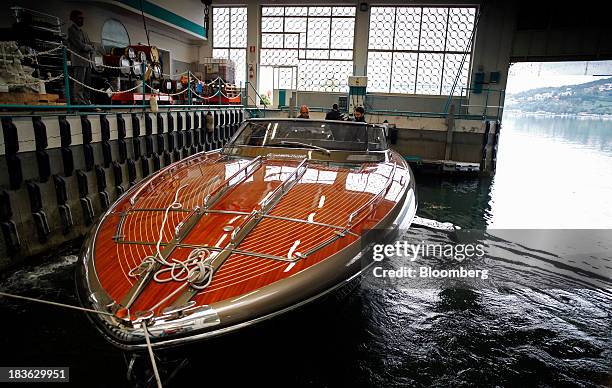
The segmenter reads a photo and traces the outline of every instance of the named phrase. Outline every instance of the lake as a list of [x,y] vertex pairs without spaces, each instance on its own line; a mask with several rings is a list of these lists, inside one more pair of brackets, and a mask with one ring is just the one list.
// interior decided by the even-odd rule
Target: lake
[[[507,115],[504,119],[499,146],[497,173],[493,178],[460,178],[417,176],[420,224],[403,233],[399,238],[446,243],[456,242],[456,231],[427,226],[427,220],[447,222],[464,230],[477,229],[485,232],[483,239],[492,255],[472,264],[490,269],[493,284],[431,281],[424,284],[384,283],[368,274],[335,296],[265,324],[173,352],[158,354],[164,376],[177,373],[166,387],[198,386],[211,384],[327,387],[392,386],[612,386],[612,351],[612,238],[608,230],[590,231],[612,227],[612,121]],[[0,366],[70,366],[73,386],[145,386],[151,382],[146,355],[137,359],[137,381],[127,381],[124,354],[105,342],[82,313],[0,299],[4,333],[0,341]],[[6,275],[0,284],[5,291],[75,304],[73,272],[79,243],[63,251]],[[405,258],[393,257],[386,263],[393,268],[405,264]],[[438,265],[434,257],[419,257],[420,264]],[[597,248],[576,250],[579,240]],[[546,232],[544,228],[565,230]],[[516,228],[518,235],[506,231]],[[541,233],[548,233],[544,242]]]

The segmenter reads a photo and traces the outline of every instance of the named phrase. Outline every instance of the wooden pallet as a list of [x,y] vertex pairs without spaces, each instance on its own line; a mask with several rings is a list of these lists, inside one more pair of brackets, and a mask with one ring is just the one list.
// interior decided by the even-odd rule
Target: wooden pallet
[[44,104],[54,105],[58,104],[59,96],[58,94],[41,94],[29,92],[2,92],[0,95],[0,104],[8,104],[31,105],[46,105]]
[[240,95],[240,90],[238,86],[234,84],[225,84],[225,89],[224,93],[230,98],[234,98]]

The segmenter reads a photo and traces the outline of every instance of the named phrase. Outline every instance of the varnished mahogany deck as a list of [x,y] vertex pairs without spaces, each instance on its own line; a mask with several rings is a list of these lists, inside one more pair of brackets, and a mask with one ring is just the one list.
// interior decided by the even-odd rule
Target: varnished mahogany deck
[[[337,229],[329,227],[274,218],[263,218],[238,247],[242,251],[287,257],[293,246],[295,252],[307,253],[324,242],[334,241],[301,260],[291,263],[243,254],[233,253],[215,274],[212,283],[193,298],[199,304],[210,304],[242,295],[292,275],[313,265],[356,241],[361,231],[377,224],[399,200],[409,173],[403,160],[394,160],[398,167],[394,170],[391,163],[367,164],[353,168],[329,167],[311,162],[303,176],[280,200],[269,212],[270,216],[286,217],[345,227],[348,223],[348,216],[382,191],[393,171],[392,182],[382,201],[350,228],[353,233],[337,239]],[[175,227],[185,220],[196,206],[202,206],[205,197],[243,166],[249,163],[249,159],[231,159],[212,154],[199,156],[183,162],[152,179],[139,194],[132,206],[129,196],[117,203],[101,225],[95,244],[95,266],[100,282],[111,298],[119,302],[132,287],[136,279],[128,276],[129,271],[138,266],[144,257],[154,254],[164,214],[162,210],[154,211],[145,209],[165,209],[173,202],[177,189],[186,185],[177,195],[182,208],[170,211],[161,242],[165,243],[173,239]],[[250,213],[293,172],[299,161],[266,160],[250,177],[227,193],[213,206],[212,210],[226,210]],[[224,248],[230,241],[231,232],[224,230],[225,226],[239,226],[247,216],[239,214],[207,213],[180,243]],[[131,308],[136,311],[149,309],[182,284],[177,282],[160,283],[151,280]],[[188,256],[192,248],[177,247],[170,256],[180,260]],[[119,241],[113,240],[123,212],[124,216]],[[172,303],[171,299],[155,310],[156,314]]]

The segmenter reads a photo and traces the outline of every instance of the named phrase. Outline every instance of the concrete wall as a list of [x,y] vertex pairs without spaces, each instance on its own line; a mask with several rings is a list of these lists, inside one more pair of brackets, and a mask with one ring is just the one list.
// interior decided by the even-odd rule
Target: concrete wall
[[[0,239],[0,269],[16,263],[25,257],[51,250],[66,241],[86,233],[94,221],[125,191],[141,179],[171,163],[201,151],[215,149],[235,131],[244,114],[240,107],[196,106],[188,109],[164,108],[159,113],[143,112],[140,108],[132,112],[81,114],[54,113],[35,115],[1,115],[3,133],[0,139],[0,224],[2,235]],[[205,114],[210,111],[215,117],[215,129],[211,133],[206,127]],[[68,225],[61,214],[68,211],[73,221]],[[36,221],[45,218],[46,224]],[[46,232],[42,226],[49,225]],[[66,185],[64,190],[58,185]]]
[[[470,79],[474,81],[474,74],[478,72],[485,72],[485,82],[484,89],[505,90],[506,86],[510,63],[510,52],[515,28],[516,6],[514,2],[499,0],[493,0],[485,2],[481,7],[481,16],[475,38]],[[480,94],[470,94],[468,114],[497,115],[497,108],[486,108],[486,106],[504,105],[503,96],[499,92],[484,92]],[[488,84],[491,72],[500,72],[499,84]]]
[[546,2],[521,2],[518,8],[516,27],[510,57],[511,62],[526,61],[600,60],[612,60],[612,31],[609,24],[612,13],[612,4],[608,2],[595,3],[584,2],[571,6],[552,6]]

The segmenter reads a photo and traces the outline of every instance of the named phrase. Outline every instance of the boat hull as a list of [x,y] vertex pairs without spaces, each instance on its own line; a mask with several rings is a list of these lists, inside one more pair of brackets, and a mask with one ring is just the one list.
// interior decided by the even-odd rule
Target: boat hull
[[[312,254],[302,260],[275,263],[272,272],[276,277],[271,279],[259,269],[264,265],[273,266],[263,258],[250,258],[250,268],[245,259],[234,267],[242,270],[224,278],[221,269],[208,287],[212,291],[196,294],[193,305],[174,314],[164,314],[154,311],[146,317],[137,317],[133,314],[126,318],[121,313],[121,298],[109,291],[120,276],[111,277],[104,275],[105,261],[122,260],[118,257],[109,259],[101,256],[102,248],[108,244],[108,223],[119,206],[141,189],[137,186],[123,195],[92,230],[85,241],[81,255],[81,264],[78,268],[77,285],[80,300],[84,306],[113,313],[117,316],[91,314],[90,318],[110,342],[121,348],[135,350],[145,347],[144,324],[150,335],[154,347],[169,347],[224,334],[264,321],[313,301],[335,290],[363,273],[372,263],[365,241],[369,241],[367,233],[376,233],[376,239],[390,239],[398,229],[407,228],[416,211],[414,178],[409,168],[398,154],[390,154],[390,160],[394,162],[393,169],[387,168],[387,179],[396,186],[391,197],[388,188],[382,204],[373,202],[377,188],[349,209],[354,212],[371,203],[371,211],[345,231],[345,235],[330,239],[317,250],[311,248]],[[275,237],[262,232],[257,235],[258,227],[265,225],[260,222],[234,249],[229,255],[235,255],[243,245],[250,247],[248,237],[253,235],[260,241]],[[292,187],[287,190],[274,205],[269,215],[273,220],[286,221],[273,212],[283,210],[285,202],[291,201]],[[224,294],[215,294],[224,280],[238,284],[239,290],[223,290]],[[314,163],[310,168],[322,172],[337,171],[335,185],[344,170],[340,168],[334,170]],[[295,185],[311,186],[308,193],[318,192],[318,198],[323,197],[314,184],[302,177]],[[292,222],[303,228],[312,227],[312,218],[297,217]],[[246,282],[236,283],[243,273],[257,273],[261,274]],[[348,175],[368,172],[362,167],[351,170]],[[400,172],[397,162],[404,175],[396,179],[392,175]],[[140,297],[144,300],[152,291],[145,290]],[[326,188],[329,198],[333,197],[333,187]],[[263,167],[277,168],[277,160]],[[349,187],[347,176],[339,187]],[[256,184],[259,178],[254,172],[251,184]],[[205,221],[200,220],[193,228],[196,233],[199,225]],[[215,158],[214,152],[205,158]],[[161,285],[146,285],[152,289]],[[268,187],[275,193],[279,188]],[[357,181],[364,176],[355,175]],[[290,164],[297,171],[296,163]],[[240,193],[240,187],[232,189]],[[209,235],[215,233],[208,228]]]

